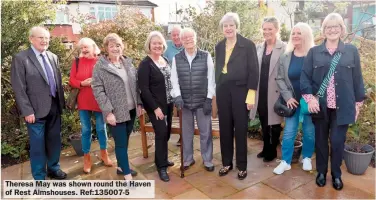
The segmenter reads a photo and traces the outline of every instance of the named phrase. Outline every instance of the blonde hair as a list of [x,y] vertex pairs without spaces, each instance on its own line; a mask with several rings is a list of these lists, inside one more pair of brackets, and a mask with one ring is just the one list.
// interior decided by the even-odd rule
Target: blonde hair
[[292,29],[286,49],[286,52],[289,53],[293,51],[294,50],[294,46],[292,43],[292,33],[295,28],[299,29],[301,33],[302,37],[302,47],[305,55],[308,53],[309,49],[313,47],[314,45],[314,40],[312,30],[310,26],[306,23],[300,22],[296,24]]
[[325,35],[325,28],[329,22],[330,21],[334,21],[340,25],[342,30],[341,33],[341,38],[345,36],[347,32],[346,31],[346,27],[344,23],[344,21],[341,15],[337,13],[331,13],[327,15],[324,20],[321,27],[321,32],[324,37]]
[[182,38],[184,35],[184,34],[188,33],[192,33],[193,34],[194,44],[197,44],[197,33],[191,28],[185,28],[181,30],[180,34],[179,36],[181,40]]
[[[84,37],[85,38],[81,38],[77,44],[77,45],[80,49],[83,44],[90,45],[94,46],[93,47],[94,52],[92,52],[94,55],[95,56],[99,54],[100,54],[100,50],[96,43],[90,38]],[[81,51],[80,52],[80,53],[79,57],[83,57],[83,55]]]
[[225,14],[221,19],[219,23],[219,26],[220,30],[223,30],[223,25],[226,21],[227,22],[231,21],[235,23],[237,31],[238,30],[240,30],[240,19],[238,14],[237,13],[229,12]]
[[275,28],[277,29],[276,38],[279,39],[280,37],[280,23],[278,19],[276,17],[272,16],[266,16],[268,17],[264,17],[261,27],[261,32],[263,32],[263,25],[266,23],[272,23]]
[[162,40],[163,50],[163,54],[166,51],[167,47],[166,41],[161,33],[162,32],[157,31],[154,31],[150,32],[148,36],[144,46],[144,51],[145,49],[146,54],[150,54],[151,52],[150,47],[151,39],[154,37],[158,37]]
[[117,44],[121,45],[121,48],[124,49],[124,45],[121,38],[120,37],[120,36],[115,33],[110,33],[104,38],[103,42],[103,46],[106,53],[108,53],[107,50],[108,44],[111,42],[115,42]]
[[269,17],[264,17],[262,25],[262,28],[264,24],[267,23],[272,23],[277,30],[279,31],[280,29],[280,25],[279,21],[276,17],[272,16],[267,16]]

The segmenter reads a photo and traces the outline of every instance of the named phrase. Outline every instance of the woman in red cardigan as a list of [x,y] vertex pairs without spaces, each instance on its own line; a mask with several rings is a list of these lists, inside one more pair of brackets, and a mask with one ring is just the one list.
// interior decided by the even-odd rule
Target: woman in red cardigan
[[107,139],[106,126],[100,109],[94,97],[91,85],[93,69],[97,61],[97,56],[100,52],[99,48],[93,40],[89,38],[82,38],[78,44],[80,50],[80,54],[78,62],[78,67],[76,67],[76,60],[73,61],[70,76],[70,82],[71,87],[80,89],[77,99],[79,113],[82,129],[82,149],[84,153],[84,164],[83,171],[86,173],[90,173],[91,169],[91,159],[90,154],[91,138],[91,118],[94,114],[96,121],[96,132],[98,136],[101,154],[101,159],[105,165],[111,167],[113,162],[108,158],[107,147]]

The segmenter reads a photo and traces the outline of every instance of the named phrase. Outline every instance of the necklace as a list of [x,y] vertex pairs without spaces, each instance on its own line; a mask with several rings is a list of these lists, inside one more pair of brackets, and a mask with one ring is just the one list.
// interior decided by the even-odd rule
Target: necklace
[[123,68],[122,67],[120,63],[116,63],[115,65],[115,63],[111,63],[113,66],[119,69]]

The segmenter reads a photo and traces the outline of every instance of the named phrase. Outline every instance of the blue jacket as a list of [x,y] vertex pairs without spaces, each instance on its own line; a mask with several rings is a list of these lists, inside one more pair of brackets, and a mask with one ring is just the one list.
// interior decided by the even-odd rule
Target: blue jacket
[[[337,113],[337,124],[340,125],[350,124],[355,122],[355,108],[356,102],[362,102],[365,98],[365,91],[361,69],[359,53],[356,47],[351,44],[344,44],[341,40],[338,45],[337,51],[342,53],[342,55],[334,73]],[[328,72],[333,56],[329,54],[324,41],[321,45],[313,47],[309,51],[305,59],[300,81],[301,93],[304,94],[311,94],[316,95],[323,80]],[[325,96],[320,99],[320,113],[314,117],[323,117],[328,120],[326,107],[327,109],[326,91]]]
[[166,56],[170,64],[172,64],[173,57],[183,49],[183,46],[179,47],[176,47],[174,43],[172,42],[174,41],[169,40],[165,43],[167,43],[167,49],[164,54],[165,58]]

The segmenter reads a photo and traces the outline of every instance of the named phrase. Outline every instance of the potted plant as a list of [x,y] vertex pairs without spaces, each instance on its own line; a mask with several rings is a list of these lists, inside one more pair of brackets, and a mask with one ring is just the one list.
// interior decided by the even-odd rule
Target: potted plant
[[256,118],[253,120],[249,120],[248,127],[248,138],[253,139],[258,139],[262,140],[262,134],[260,130],[261,126],[261,123],[257,115]]
[[368,167],[371,161],[372,157],[374,153],[374,148],[370,145],[361,141],[360,132],[358,123],[357,123],[350,125],[348,133],[352,136],[353,140],[351,140],[345,144],[344,155],[345,164],[349,173],[356,175],[360,175],[364,173]]
[[69,143],[71,144],[73,148],[76,153],[77,156],[83,156],[84,154],[82,150],[81,135],[81,133],[77,133],[70,135],[68,138]]

